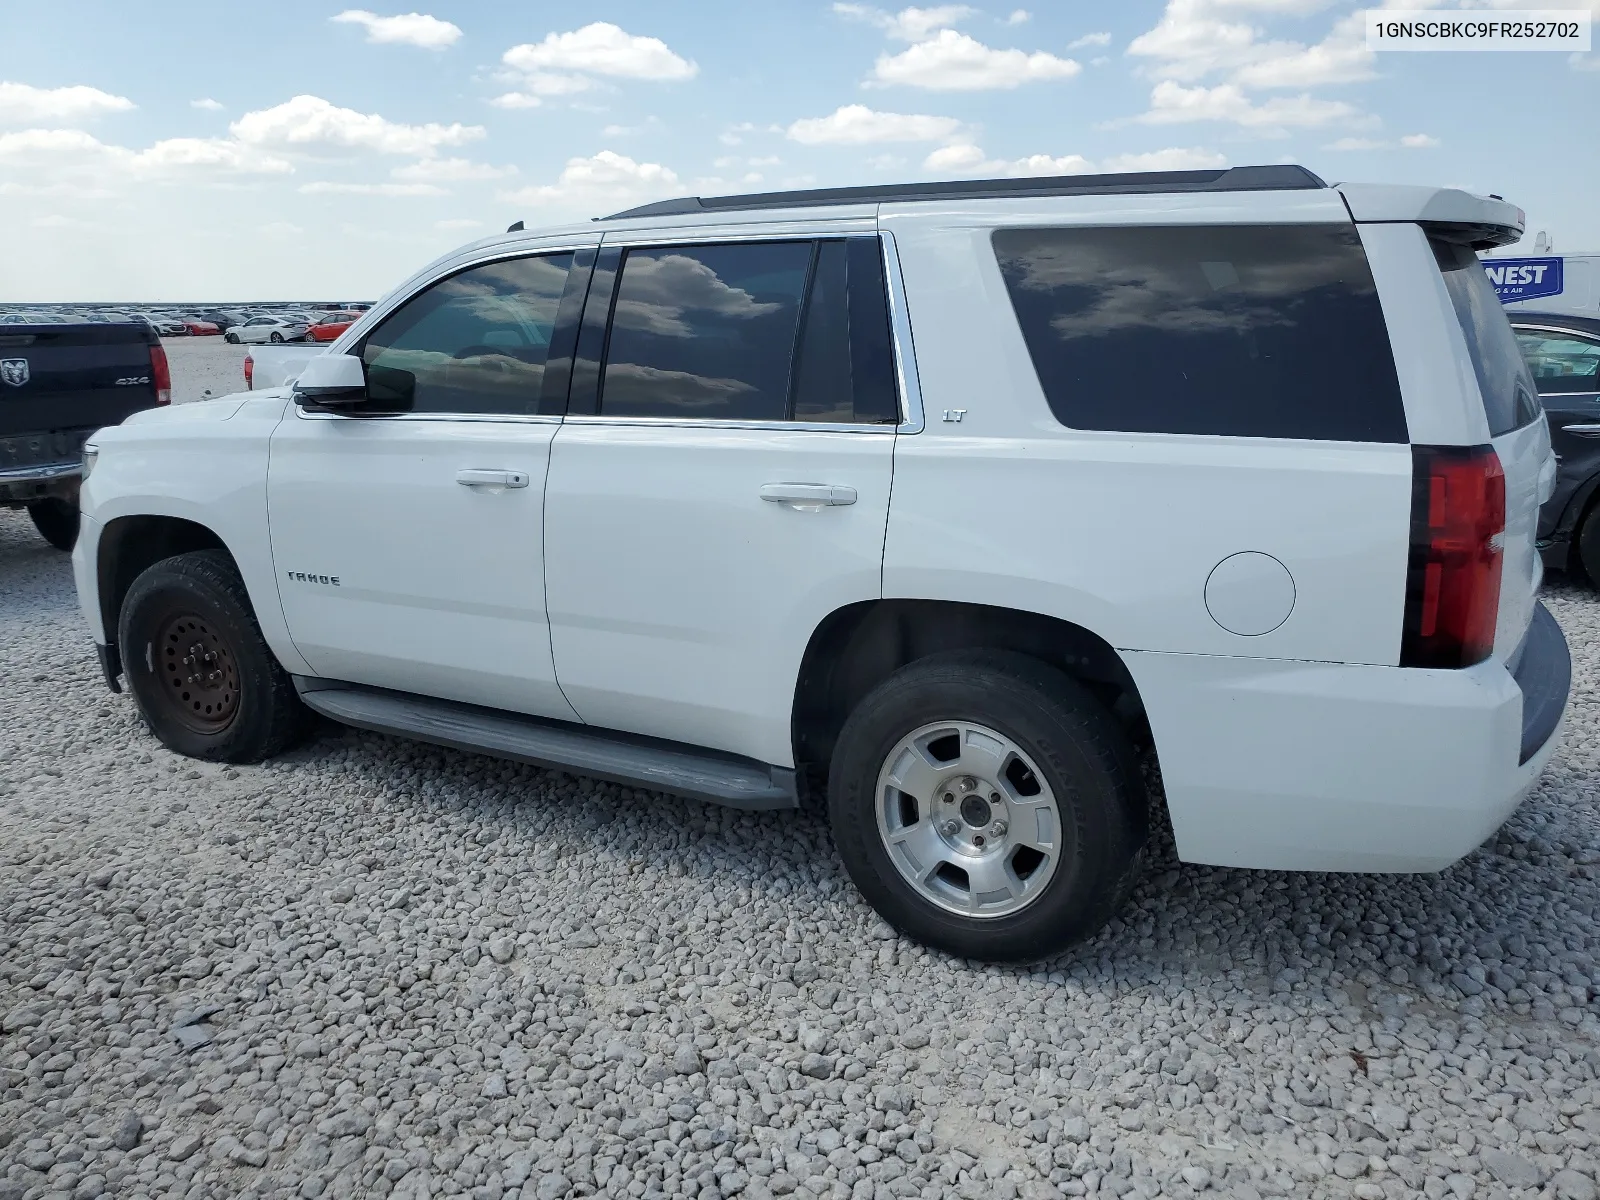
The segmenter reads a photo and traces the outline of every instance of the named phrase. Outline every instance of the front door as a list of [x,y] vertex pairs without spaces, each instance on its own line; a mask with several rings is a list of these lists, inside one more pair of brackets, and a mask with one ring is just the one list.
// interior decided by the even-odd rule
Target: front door
[[686,233],[669,245],[656,240],[602,250],[586,308],[568,418],[554,440],[546,504],[547,587],[556,670],[565,695],[588,723],[734,752],[782,767],[791,764],[791,706],[800,664],[810,635],[832,610],[881,596],[881,565],[898,413],[878,238],[802,236],[696,243]]
[[391,313],[360,346],[370,397],[365,411],[346,414],[295,410],[273,435],[268,484],[272,547],[285,618],[297,649],[320,676],[546,716],[574,718],[555,682],[544,603],[543,498],[550,448],[561,417],[539,413],[543,379],[556,319],[575,255],[560,251],[483,263],[438,281]]

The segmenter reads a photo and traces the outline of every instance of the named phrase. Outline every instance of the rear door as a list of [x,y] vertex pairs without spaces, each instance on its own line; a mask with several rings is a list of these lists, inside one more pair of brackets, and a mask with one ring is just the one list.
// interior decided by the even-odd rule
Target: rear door
[[1488,432],[1505,476],[1506,522],[1500,600],[1494,655],[1503,660],[1517,648],[1532,618],[1542,575],[1542,561],[1537,549],[1540,508],[1555,488],[1556,463],[1535,385],[1509,321],[1477,256],[1468,247],[1435,240],[1432,246],[1461,331],[1481,395]]
[[564,693],[586,723],[728,751],[785,767],[792,762],[791,707],[800,664],[810,635],[828,614],[850,603],[878,598],[898,408],[890,350],[881,248],[877,236],[831,236],[752,229],[733,242],[720,230],[607,237],[588,300],[568,416],[553,445],[546,509],[547,589],[556,671]]

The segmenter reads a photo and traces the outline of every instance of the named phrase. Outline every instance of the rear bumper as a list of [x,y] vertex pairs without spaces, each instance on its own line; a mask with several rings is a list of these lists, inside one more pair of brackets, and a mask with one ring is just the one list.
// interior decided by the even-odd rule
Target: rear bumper
[[1570,658],[1555,620],[1540,605],[1513,672],[1494,660],[1465,670],[1431,670],[1133,652],[1125,654],[1150,718],[1180,859],[1191,862],[1262,869],[1382,872],[1436,871],[1453,864],[1488,838],[1518,806],[1556,747],[1570,687]]
[[0,469],[0,503],[25,503],[46,498],[75,495],[81,479],[81,460]]

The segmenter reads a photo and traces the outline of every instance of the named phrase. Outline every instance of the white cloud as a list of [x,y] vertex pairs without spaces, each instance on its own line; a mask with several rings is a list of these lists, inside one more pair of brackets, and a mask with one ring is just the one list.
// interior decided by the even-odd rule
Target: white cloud
[[463,36],[463,31],[453,23],[426,14],[414,13],[392,16],[381,16],[365,10],[346,10],[329,19],[335,23],[358,24],[366,29],[366,41],[373,44],[402,44],[430,50],[443,50],[451,46]]
[[1083,48],[1109,46],[1113,36],[1108,32],[1093,32],[1082,36],[1069,43],[1067,47],[1068,51]]
[[194,100],[190,102],[190,107],[201,110],[210,111],[221,111],[224,107],[221,103],[211,98],[203,98]]
[[132,110],[135,106],[131,99],[82,85],[53,88],[38,88],[24,83],[0,81],[0,126],[26,126],[44,123],[71,123],[109,113]]
[[467,230],[482,227],[484,222],[475,218],[451,218],[435,221],[435,228],[443,230]]
[[286,148],[366,150],[384,153],[429,156],[442,146],[454,146],[486,136],[484,128],[456,123],[413,125],[390,122],[381,116],[338,107],[319,97],[302,94],[271,108],[249,112],[229,126],[235,137],[248,144]]
[[832,7],[836,14],[855,20],[867,22],[881,29],[890,37],[909,42],[920,42],[936,30],[948,27],[975,14],[975,9],[961,4],[943,5],[926,8],[909,7],[893,14],[871,6],[855,3],[834,3]]
[[1587,54],[1573,53],[1568,59],[1574,70],[1585,71],[1600,71],[1600,54]]
[[616,209],[669,193],[679,187],[679,177],[662,164],[636,161],[607,149],[587,158],[579,157],[569,159],[555,184],[532,186],[498,195],[500,200],[512,203],[572,208],[580,207]]
[[1028,10],[1022,9],[1015,10],[1006,18],[1005,23],[1009,25],[1017,25],[1025,23],[1031,20],[1032,15]]
[[1031,82],[1069,78],[1082,71],[1079,63],[1041,51],[1030,54],[1016,49],[993,49],[962,33],[945,28],[929,40],[915,44],[898,54],[879,56],[873,70],[873,81],[884,85],[903,84],[931,90],[966,90],[1009,89]]
[[1355,136],[1342,137],[1323,146],[1324,150],[1343,152],[1360,151],[1389,150],[1398,148],[1421,149],[1434,148],[1441,144],[1438,138],[1426,134],[1405,135],[1396,141]]
[[1103,161],[1098,169],[1107,172],[1162,171],[1208,169],[1225,167],[1228,163],[1227,155],[1201,148],[1170,147],[1154,151],[1117,155]]
[[929,115],[878,112],[858,104],[842,106],[829,116],[797,120],[788,127],[787,136],[792,140],[805,144],[847,144],[854,145],[893,142],[941,141],[953,136],[962,128],[961,122],[953,118]]
[[1225,156],[1206,149],[1173,147],[1155,151],[1114,156],[1097,164],[1081,155],[1034,154],[1011,160],[989,158],[974,144],[962,142],[938,148],[925,158],[923,165],[927,171],[984,176],[1032,177],[1108,172],[1161,171],[1223,167],[1227,161]]
[[579,71],[624,78],[666,81],[691,79],[698,73],[697,64],[683,59],[658,38],[631,35],[612,23],[596,22],[570,33],[549,33],[541,43],[520,44],[506,51],[501,60],[508,66],[525,72],[562,71]]
[[324,194],[340,194],[414,197],[419,196],[436,196],[448,194],[447,190],[428,183],[368,183],[316,181],[302,185],[297,189],[300,193],[309,195]]
[[1256,130],[1278,132],[1290,127],[1310,127],[1359,118],[1359,111],[1345,102],[1318,99],[1306,94],[1294,97],[1275,97],[1259,105],[1252,102],[1237,84],[1223,84],[1210,88],[1202,86],[1186,88],[1170,79],[1156,85],[1152,92],[1150,109],[1133,120],[1149,124],[1171,124],[1198,121],[1225,121]]
[[286,160],[230,139],[173,138],[161,140],[142,150],[105,143],[85,131],[66,129],[32,129],[0,134],[0,178],[11,172],[19,177],[19,182],[0,185],[0,190],[8,193],[101,198],[116,194],[117,187],[131,181],[154,182],[291,173],[293,166]]
[[1403,135],[1400,140],[1401,146],[1407,148],[1437,148],[1441,143],[1439,138],[1423,133]]
[[417,162],[393,168],[390,173],[391,177],[397,180],[429,183],[477,181],[499,179],[516,174],[515,166],[498,167],[461,158],[424,158]]
[[907,166],[907,161],[903,156],[892,154],[881,154],[868,157],[866,164],[873,169],[881,171],[892,170],[898,170]]

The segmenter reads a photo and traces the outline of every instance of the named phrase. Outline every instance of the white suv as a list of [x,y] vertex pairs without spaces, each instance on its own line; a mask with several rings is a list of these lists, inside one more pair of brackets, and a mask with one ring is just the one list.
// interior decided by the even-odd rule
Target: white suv
[[179,753],[238,762],[274,754],[301,732],[307,707],[342,722],[748,808],[792,807],[812,785],[825,792],[839,852],[858,887],[889,922],[931,944],[978,959],[1038,958],[1092,933],[1115,912],[1136,877],[1148,821],[1140,751],[1153,749],[1182,859],[1265,869],[1436,871],[1473,849],[1506,818],[1549,758],[1566,705],[1571,665],[1561,631],[1540,604],[1534,520],[1555,476],[1547,429],[1511,330],[1473,251],[1518,238],[1523,213],[1500,200],[1422,187],[1330,186],[1298,167],[1216,171],[915,185],[664,202],[583,225],[486,239],[430,265],[373,308],[286,388],[143,414],[96,436],[88,454],[76,583],[112,687],[123,671],[155,735]]

